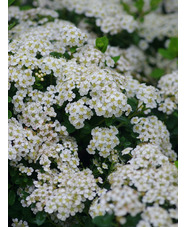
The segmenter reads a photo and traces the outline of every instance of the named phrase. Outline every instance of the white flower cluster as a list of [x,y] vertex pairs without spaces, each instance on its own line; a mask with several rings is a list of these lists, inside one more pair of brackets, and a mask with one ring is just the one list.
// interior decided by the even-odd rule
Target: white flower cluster
[[44,123],[51,121],[51,117],[56,117],[56,114],[53,107],[45,107],[47,106],[42,107],[39,102],[28,102],[24,107],[23,105],[22,115],[18,115],[19,117],[19,122],[26,125],[27,127],[31,127],[30,126],[35,130],[37,130],[42,124],[45,128]]
[[133,131],[139,134],[140,135],[136,138],[139,138],[141,142],[149,142],[153,144],[158,145],[162,153],[164,154],[172,160],[176,160],[177,156],[177,155],[171,148],[172,146],[169,139],[170,135],[166,127],[162,121],[158,120],[159,119],[155,116],[150,116],[146,117],[140,117],[142,118],[135,117],[131,119],[131,123],[135,125],[133,127]]
[[[148,109],[152,109],[157,107],[157,103],[161,102],[160,101],[160,95],[158,89],[157,89],[154,87],[150,85],[148,86],[145,84],[140,84],[136,90],[136,96],[140,101],[140,106],[143,102],[144,103],[146,108]],[[147,111],[146,112],[147,114]]]
[[169,213],[164,209],[157,205],[153,205],[155,206],[149,207],[143,212],[142,216],[143,220],[144,220],[150,224],[154,226],[163,226],[168,227],[172,225],[172,221]]
[[162,97],[163,101],[159,106],[158,110],[159,110],[167,114],[171,114],[173,111],[178,109],[178,71],[173,71],[172,73],[162,76],[158,82],[158,85],[157,85],[160,90],[160,93]]
[[124,217],[128,214],[134,216],[143,211],[144,207],[144,206],[139,200],[140,193],[128,186],[123,186],[125,187],[119,187],[115,188],[112,190],[105,192],[102,193],[99,198],[94,200],[90,208],[89,213],[93,218],[96,216],[105,215],[107,211],[110,214],[114,213],[120,223],[123,224],[126,222],[126,218]]
[[53,214],[58,221],[64,221],[70,216],[74,216],[78,212],[82,212],[84,207],[83,203],[87,200],[92,200],[95,196],[98,189],[96,182],[92,173],[89,169],[85,169],[82,171],[77,170],[79,169],[74,170],[65,166],[59,173],[57,170],[51,170],[46,173],[42,173],[38,172],[38,180],[33,182],[35,186],[29,196],[27,196],[26,200],[22,199],[21,202],[24,207],[30,206],[34,202],[35,206],[32,210],[35,214],[39,211],[44,211],[49,214]]
[[[33,64],[35,67],[32,66],[32,69],[36,67],[43,65],[41,71],[48,74],[51,72],[50,65],[55,68],[59,68],[52,60],[48,60],[48,57],[51,52],[58,52],[65,53],[65,51],[69,51],[69,48],[73,46],[82,46],[86,42],[87,38],[87,34],[84,33],[79,29],[72,24],[72,23],[60,20],[55,20],[55,22],[50,22],[45,25],[41,26],[24,28],[24,25],[22,31],[16,31],[16,26],[11,30],[13,33],[15,28],[16,35],[15,33],[13,41],[9,43],[9,51],[14,54],[10,56],[9,62],[11,66],[16,66],[18,63],[21,67],[27,63],[27,67]],[[38,59],[37,57],[38,53],[47,58],[42,58]],[[19,24],[22,25],[22,23]]]
[[14,162],[19,162],[23,158],[27,160],[31,163],[34,162],[34,163],[38,160],[41,165],[45,171],[50,170],[51,158],[55,159],[58,168],[62,170],[64,166],[69,165],[72,169],[76,168],[79,164],[79,160],[77,150],[77,144],[73,138],[69,137],[65,127],[63,126],[57,121],[53,124],[45,124],[38,129],[37,130],[37,136],[34,131],[27,127],[23,128],[21,124],[15,119],[11,118],[9,121],[9,160],[13,160],[12,165],[18,168],[22,173],[26,173],[27,175],[31,175],[33,171],[33,168],[23,166],[21,163],[16,165]]
[[[141,213],[142,220],[138,223],[138,227],[147,226],[172,226],[172,219],[177,219],[177,210],[172,208],[167,211],[157,205],[162,205],[167,202],[172,205],[177,207],[177,169],[169,160],[176,160],[176,153],[171,149],[170,136],[166,127],[156,116],[140,117],[133,117],[131,121],[134,132],[139,134],[138,138],[142,143],[135,148],[129,147],[121,152],[124,155],[130,152],[131,158],[125,166],[117,146],[120,146],[119,131],[115,126],[104,127],[107,119],[96,123],[91,132],[92,138],[85,146],[86,151],[93,156],[92,160],[93,167],[97,167],[96,171],[81,166],[81,154],[75,137],[70,137],[67,130],[70,124],[79,130],[94,119],[110,118],[114,120],[123,115],[128,116],[133,108],[128,104],[129,98],[135,98],[138,102],[136,111],[130,117],[141,112],[148,114],[152,108],[156,108],[168,114],[177,108],[177,71],[162,77],[158,83],[159,90],[152,86],[141,83],[131,76],[145,71],[146,57],[143,51],[133,45],[126,49],[109,46],[105,54],[95,47],[95,41],[86,30],[82,31],[70,22],[57,19],[58,15],[55,11],[38,7],[25,12],[14,6],[10,8],[9,20],[16,18],[20,23],[9,31],[9,89],[12,97],[13,115],[9,121],[9,158],[11,167],[17,169],[20,173],[34,180],[32,185],[18,191],[23,208],[32,205],[32,210],[35,214],[40,211],[44,211],[49,214],[52,220],[61,226],[65,226],[65,221],[71,216],[83,211],[87,200],[91,201],[98,195],[90,208],[89,214],[93,217],[107,213],[114,213],[121,224],[125,224],[127,215],[134,216]],[[69,1],[65,0],[59,1],[39,0],[38,4],[42,7],[48,6],[53,9],[66,8],[79,14],[83,13],[88,17],[94,17],[103,32],[115,34],[124,29],[131,33],[135,30],[137,24],[133,17],[124,13],[119,0],[84,1],[74,0]],[[104,185],[102,177],[94,178],[95,172],[102,174],[115,170],[108,178],[111,186],[110,190],[105,189],[101,190],[97,183]],[[13,226],[28,226],[27,222],[13,218]],[[174,107],[164,107],[170,100],[174,103]],[[112,58],[119,55],[120,58],[116,64]],[[33,179],[30,176],[37,173],[37,178]],[[23,194],[23,190],[29,194],[26,198]],[[145,7],[147,7],[149,1],[145,1]],[[148,203],[154,203],[150,208]],[[147,38],[148,43],[155,37],[151,39]],[[166,31],[162,35],[167,35]],[[78,130],[74,133],[78,134]]]
[[108,67],[113,67],[114,65],[114,60],[109,56],[111,56],[110,53],[104,53],[104,54],[98,50],[94,48],[95,38],[93,44],[86,45],[81,48],[77,49],[77,51],[74,55],[74,56],[77,60],[77,62],[88,67],[93,65],[94,64],[100,67],[101,68],[105,68],[105,62]]
[[158,13],[149,13],[151,14],[147,14],[144,18],[144,22],[141,25],[139,31],[139,35],[145,39],[146,41],[150,43],[151,42],[156,38],[160,39],[160,40],[164,37],[177,37],[178,33],[178,26],[177,28],[178,20],[178,16],[176,13],[163,15]]
[[74,11],[78,14],[85,14],[86,17],[94,17],[96,20],[96,25],[100,27],[101,31],[105,33],[116,34],[123,30],[126,30],[131,33],[132,32],[136,29],[138,24],[131,15],[128,14],[123,10],[119,0],[102,0],[98,1],[90,0],[70,0],[72,1],[66,0],[57,0],[50,2],[52,1],[46,0],[39,0],[38,2],[38,6],[42,6],[43,7],[49,5],[50,5],[50,8],[55,9],[60,9],[65,8],[69,10],[70,11]]
[[[128,214],[135,215],[142,212],[141,216],[143,221],[140,221],[139,226],[143,226],[142,223],[147,222],[145,226],[151,226],[150,223],[154,226],[158,226],[155,222],[161,223],[165,223],[165,220],[168,219],[168,225],[161,225],[164,226],[171,226],[172,222],[172,218],[177,220],[177,209],[170,209],[168,213],[165,209],[164,209],[159,207],[160,206],[168,202],[169,203],[177,207],[177,171],[176,167],[168,162],[164,163],[160,167],[156,168],[149,165],[148,170],[142,167],[137,170],[132,162],[128,165],[120,166],[108,177],[111,185],[111,190],[103,192],[100,197],[94,200],[90,208],[90,215],[93,217],[103,215],[107,212],[114,213],[118,221],[122,224],[126,222],[125,216]],[[152,218],[147,218],[147,214],[151,209]],[[159,212],[167,215],[155,215]],[[131,186],[135,186],[136,190],[132,189]],[[154,206],[150,206],[147,204],[151,204],[154,203]],[[158,207],[157,209],[153,209],[153,207]],[[156,217],[155,220],[152,217]],[[144,146],[144,151],[146,149]],[[152,146],[153,149],[153,145],[148,145]]]
[[[177,205],[177,178],[178,172],[176,167],[172,164],[167,162],[160,167],[154,168],[156,167],[149,167],[147,172],[147,169],[142,167],[138,169],[131,163],[131,164],[118,167],[118,169],[109,176],[109,180],[113,188],[120,187],[124,184],[125,185],[133,186],[132,185],[136,187],[138,191],[142,193],[143,195],[142,201],[145,203],[151,203],[153,202],[158,203],[161,205],[168,201],[170,204]],[[142,192],[145,192],[144,195]]]
[[106,53],[113,57],[117,56],[121,56],[120,57],[116,64],[116,69],[120,72],[139,72],[143,71],[146,60],[146,58],[143,52],[137,47],[133,45],[131,45],[131,46],[125,49],[122,49],[118,47],[108,46]]
[[35,170],[31,167],[26,167],[21,163],[16,166],[18,167],[20,172],[22,173],[26,173],[28,176],[32,175],[32,174],[34,171]]
[[77,129],[84,127],[84,123],[85,119],[90,119],[93,114],[93,111],[92,113],[91,109],[84,105],[85,103],[83,99],[81,99],[76,102],[71,103],[67,104],[66,108],[66,112],[70,114],[69,119],[69,120],[73,126],[74,125]]
[[[42,24],[48,22],[50,17],[55,18],[59,17],[58,16],[58,13],[55,11],[50,9],[42,8],[36,7],[38,8],[34,8],[27,10],[19,10],[21,9],[17,6],[12,6],[9,8],[8,19],[8,20],[12,20],[10,19],[15,18],[21,22],[27,21],[29,18],[29,21],[30,25],[35,26],[39,25],[37,24]],[[39,22],[36,22],[37,21]]]
[[164,155],[162,153],[157,145],[153,145],[153,144],[148,143],[146,144],[142,144],[138,145],[135,149],[130,148],[126,148],[126,149],[122,151],[122,154],[126,154],[130,152],[131,152],[132,156],[132,158],[129,162],[135,169],[144,168],[154,167],[168,163],[168,158]]
[[[115,72],[110,69],[101,69],[95,66],[86,67],[82,65],[77,64],[73,58],[67,62],[61,75],[57,79],[57,89],[58,95],[56,96],[57,104],[61,106],[66,101],[71,101],[76,98],[76,94],[74,92],[75,89],[78,89],[79,94],[83,97],[81,101],[75,102],[69,104],[66,109],[67,113],[70,113],[70,120],[73,125],[78,128],[83,127],[83,120],[88,119],[93,115],[91,109],[95,111],[97,116],[112,117],[113,115],[119,117],[125,112],[126,116],[130,113],[131,109],[130,105],[127,104],[127,97],[122,91],[125,85],[125,81],[124,77],[120,74]],[[86,97],[88,94],[90,98]],[[83,108],[78,108],[81,106]]]
[[[121,223],[125,222],[125,217],[126,213],[125,210],[125,206],[130,209],[128,211],[132,215],[142,212],[141,216],[142,220],[138,224],[137,226],[142,226],[142,222],[147,224],[143,226],[150,226],[151,223],[154,226],[158,226],[156,222],[160,223],[164,223],[167,218],[169,219],[168,225],[161,225],[164,226],[170,226],[173,224],[172,219],[177,219],[177,178],[178,173],[177,169],[174,164],[172,164],[166,160],[166,158],[160,151],[157,146],[150,144],[146,145],[142,144],[141,146],[137,146],[133,151],[134,157],[130,160],[128,165],[120,165],[108,178],[111,185],[111,190],[101,194],[99,199],[94,200],[93,204],[90,209],[90,215],[95,216],[100,215],[99,212],[103,215],[112,208],[114,213]],[[145,153],[146,157],[147,165],[141,165],[139,161],[137,164],[131,160],[136,160],[136,152]],[[150,208],[161,206],[167,202],[172,205],[176,207],[176,209],[169,209],[168,213],[163,207],[158,210]],[[165,213],[167,215],[157,215],[156,221],[153,218],[148,219],[146,215],[148,210],[151,210],[151,215],[154,217],[156,216],[156,211],[161,213]],[[128,190],[133,191],[133,195],[134,201],[130,201],[130,197],[126,202],[125,200],[125,196],[128,195]],[[123,196],[119,195],[120,190],[124,192]],[[134,205],[134,208],[130,211],[131,203]],[[123,153],[128,153],[130,149],[126,149]],[[129,187],[135,187],[138,193],[132,189]],[[155,156],[158,152],[161,156]],[[154,156],[158,161],[153,160]],[[154,203],[152,207],[148,205]],[[115,207],[119,207],[119,210],[115,209]],[[152,159],[148,158],[151,154]],[[110,198],[106,197],[110,194]],[[121,207],[120,204],[124,204]],[[162,156],[165,161],[163,161]],[[136,211],[136,213],[132,213]],[[140,206],[141,210],[139,208]]]
[[[8,143],[9,147],[9,160],[13,160],[20,161],[22,157],[24,157],[35,151],[34,150],[37,143],[36,141],[40,138],[34,134],[32,130],[23,128],[22,124],[18,122],[15,118],[11,118],[8,122],[9,128],[9,135],[8,139],[9,139]],[[35,143],[32,142],[35,141]]]
[[152,109],[157,107],[157,104],[159,104],[161,100],[161,98],[159,90],[153,86],[144,84],[145,83],[140,83],[139,81],[135,79],[130,75],[130,74],[126,76],[126,85],[125,89],[126,91],[127,97],[136,97],[138,100],[138,110],[140,110],[144,107],[147,109],[143,112],[145,113],[149,113],[151,110]]
[[19,219],[15,218],[13,219],[12,220],[12,225],[10,226],[15,227],[29,227],[28,223],[27,222],[22,220],[17,220]]
[[109,127],[111,128],[102,128],[98,127],[94,128],[91,132],[92,137],[93,137],[89,144],[87,148],[87,152],[91,154],[95,154],[97,150],[99,153],[99,155],[105,158],[109,156],[112,152],[114,148],[115,147],[119,144],[119,140],[116,135],[118,134],[118,131],[116,127],[112,126]]

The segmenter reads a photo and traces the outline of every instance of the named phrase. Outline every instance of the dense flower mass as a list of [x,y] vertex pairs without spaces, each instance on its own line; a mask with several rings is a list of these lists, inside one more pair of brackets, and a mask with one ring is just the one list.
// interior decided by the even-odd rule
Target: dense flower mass
[[159,120],[158,120],[156,116],[148,116],[150,117],[142,118],[144,117],[140,118],[136,117],[132,118],[131,122],[134,124],[133,128],[134,132],[138,133],[139,134],[138,138],[139,138],[141,142],[149,142],[158,145],[164,154],[174,160],[176,159],[176,153],[170,148],[172,147],[170,142],[169,139],[170,136],[168,131],[167,130],[165,125]]
[[116,129],[113,125],[110,129],[105,128],[101,128],[97,127],[92,130],[91,133],[93,137],[93,138],[88,146],[87,151],[91,154],[95,154],[95,150],[97,150],[99,151],[99,155],[105,158],[108,157],[113,150],[113,148],[119,144],[119,140],[116,136],[116,135],[118,132],[117,127]]
[[[60,221],[64,221],[70,216],[74,216],[78,212],[82,212],[84,206],[83,202],[87,200],[91,200],[95,197],[98,186],[96,185],[96,181],[94,177],[89,169],[81,171],[75,171],[64,165],[63,167],[63,171],[59,172],[55,171],[49,171],[45,174],[38,172],[38,181],[34,181],[34,187],[30,195],[25,199],[21,200],[23,207],[30,206],[33,202],[36,206],[32,209],[34,213],[36,213],[43,210],[49,214],[53,214],[53,217]],[[21,197],[21,190],[20,195]]]
[[178,72],[176,71],[174,71],[170,74],[169,74],[162,76],[160,80],[158,81],[158,85],[157,85],[160,90],[160,93],[162,97],[163,101],[159,106],[159,110],[164,112],[168,114],[171,114],[174,110],[178,108],[177,106],[178,104]]
[[176,227],[178,204],[177,200],[178,172],[176,165],[177,159],[177,125],[178,91],[177,50],[177,4],[170,0],[162,1],[143,0],[145,1],[111,0],[92,1],[84,0],[43,0],[33,1],[21,0],[20,6],[16,3],[9,7],[9,25],[8,64],[9,69],[8,86],[9,93],[8,148],[9,170],[9,226],[63,226],[67,227],[78,226],[103,226]]

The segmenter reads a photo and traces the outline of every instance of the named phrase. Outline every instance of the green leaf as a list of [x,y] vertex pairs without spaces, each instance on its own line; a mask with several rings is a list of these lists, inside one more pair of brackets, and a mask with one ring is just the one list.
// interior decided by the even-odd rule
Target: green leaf
[[12,116],[12,112],[9,110],[8,111],[8,118],[9,120]]
[[11,206],[15,203],[16,195],[14,191],[12,190],[10,190],[8,194],[8,204]]
[[12,99],[9,95],[8,97],[8,102],[9,104],[12,100]]
[[134,5],[138,10],[140,13],[143,9],[144,3],[144,0],[137,0]]
[[128,227],[132,227],[137,226],[137,224],[141,219],[141,214],[140,213],[135,216],[127,215],[126,218],[126,222],[124,226]]
[[111,57],[114,61],[116,64],[117,62],[120,58],[120,56],[114,56],[116,57]]
[[71,53],[75,53],[77,48],[77,46],[73,47],[71,47],[70,50]]
[[133,111],[135,111],[137,109],[138,101],[136,98],[129,98],[127,101],[127,103],[131,106]]
[[152,77],[156,79],[158,79],[165,74],[165,73],[164,69],[157,68],[155,69],[154,69],[150,75]]
[[178,112],[176,110],[173,114],[173,117],[174,115],[177,119],[178,117]]
[[123,2],[121,3],[122,5],[124,10],[129,14],[130,14],[130,6],[127,4]]
[[[84,226],[89,227],[95,227],[95,226],[92,222],[92,218],[91,220],[90,216],[84,216],[82,217]],[[76,227],[78,226],[76,224],[76,226]],[[75,227],[75,226],[74,226],[74,227]]]
[[130,120],[126,117],[124,116],[120,116],[122,117],[116,117],[116,119],[120,122],[121,122],[126,125],[130,124]]
[[168,50],[160,48],[159,50],[158,48],[158,52],[165,58],[170,59],[170,60],[174,58],[174,54],[173,56],[172,53]]
[[116,120],[112,118],[105,118],[105,123],[107,127],[108,125],[108,127],[113,124],[113,122]]
[[68,52],[66,52],[61,56],[65,57],[68,61],[70,58],[70,54],[69,56]]
[[175,161],[174,163],[177,168],[178,168],[178,161]]
[[[133,41],[135,45],[138,45],[140,40],[140,39],[139,35],[135,32],[134,31],[132,38],[132,43]],[[141,19],[142,19],[142,18],[141,17]]]
[[157,8],[162,1],[163,0],[151,0],[150,3],[151,10],[153,10],[157,9]]
[[174,37],[173,36],[170,40],[170,41],[169,45],[167,49],[161,49],[163,48],[158,49],[158,52],[165,58],[170,59],[170,60],[178,57],[178,38]]
[[8,0],[8,8],[11,4],[12,5],[15,0]]
[[45,222],[47,215],[45,212],[39,212],[36,214],[36,218],[35,223],[39,226],[43,224]]
[[92,222],[95,224],[97,225],[95,226],[102,227],[109,227],[113,226],[112,223],[114,216],[112,215],[107,214],[103,216],[98,216],[94,218]]
[[85,135],[86,135],[90,134],[92,129],[90,124],[87,122],[85,122],[85,124],[83,128],[82,128],[80,132]]
[[97,48],[103,53],[105,53],[106,50],[109,42],[107,37],[105,36],[101,37],[96,39],[96,48]]
[[170,40],[169,46],[168,49],[173,53],[176,55],[178,55],[178,38],[176,37],[172,37]]
[[66,126],[68,133],[73,133],[76,129],[69,121],[68,116],[63,115],[65,116],[63,117],[64,121],[64,124],[63,122],[64,126]]
[[16,24],[16,22],[11,23],[8,27],[8,30],[11,30]]
[[20,10],[23,10],[21,11],[32,9],[33,7],[29,5],[23,5],[25,6],[20,6]]
[[51,52],[50,55],[54,57],[59,59],[59,58],[63,57],[63,54],[58,52]]

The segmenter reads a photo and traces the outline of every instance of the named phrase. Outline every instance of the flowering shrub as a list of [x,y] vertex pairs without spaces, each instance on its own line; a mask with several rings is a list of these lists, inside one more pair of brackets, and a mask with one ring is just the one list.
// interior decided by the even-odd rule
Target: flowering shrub
[[158,0],[130,1],[125,0],[77,1],[58,0],[16,1],[11,0],[9,10],[9,75],[8,79],[9,99],[9,146],[8,150],[9,166],[9,226],[78,226],[103,227],[126,226],[148,227],[152,226],[177,227],[177,168],[175,164],[177,160],[177,111],[178,107],[177,34],[177,6],[175,2]]

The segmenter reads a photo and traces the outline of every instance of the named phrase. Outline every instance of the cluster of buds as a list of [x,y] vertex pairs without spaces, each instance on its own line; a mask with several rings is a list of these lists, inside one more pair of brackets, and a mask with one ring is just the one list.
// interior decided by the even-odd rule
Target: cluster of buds
[[39,81],[44,81],[44,78],[42,77],[46,76],[46,73],[43,73],[40,69],[39,71],[35,73],[35,76],[41,80]]

